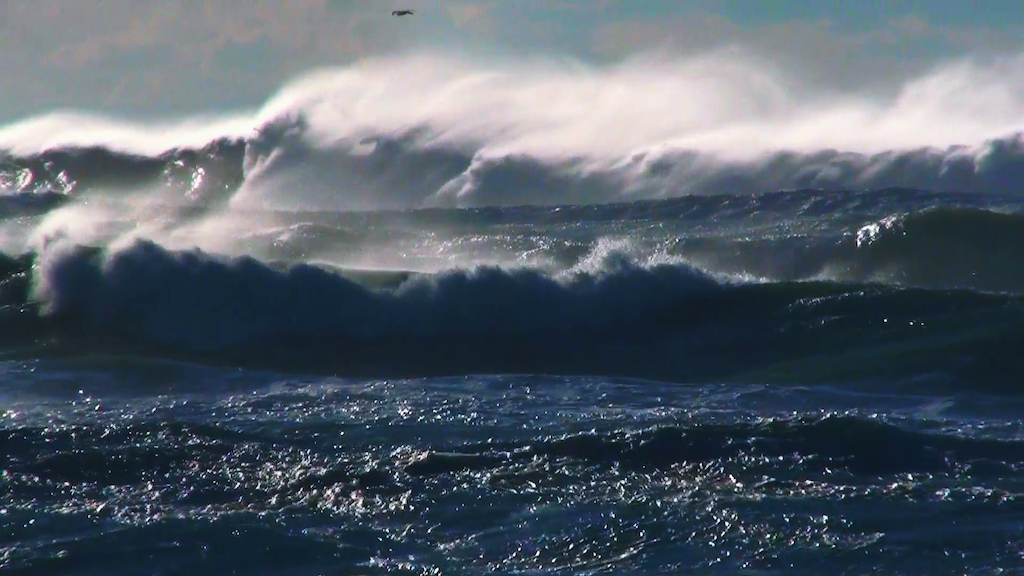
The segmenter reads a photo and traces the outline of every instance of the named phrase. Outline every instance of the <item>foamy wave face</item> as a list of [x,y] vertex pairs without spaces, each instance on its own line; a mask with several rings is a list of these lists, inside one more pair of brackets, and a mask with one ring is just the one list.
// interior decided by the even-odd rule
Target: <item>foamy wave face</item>
[[349,67],[317,71],[288,84],[254,114],[149,126],[81,116],[53,115],[0,129],[0,146],[24,155],[58,146],[97,146],[140,154],[198,146],[215,138],[245,138],[244,179],[230,200],[234,207],[320,210],[499,205],[590,203],[711,193],[747,193],[790,188],[876,188],[892,186],[977,192],[1018,193],[1024,174],[1024,144],[1017,135],[1024,127],[1024,57],[948,64],[904,85],[893,98],[831,93],[802,87],[795,76],[740,52],[719,51],[692,58],[637,58],[608,67],[587,67],[542,60],[482,61],[435,54],[418,54],[364,61]]

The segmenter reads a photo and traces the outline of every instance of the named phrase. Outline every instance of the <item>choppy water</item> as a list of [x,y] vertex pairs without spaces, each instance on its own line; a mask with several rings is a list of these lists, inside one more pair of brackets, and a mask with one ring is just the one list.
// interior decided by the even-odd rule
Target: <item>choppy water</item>
[[8,570],[30,573],[276,574],[677,573],[730,574],[813,573],[831,568],[842,573],[1015,573],[1021,564],[1020,467],[1024,461],[1018,399],[853,393],[834,388],[786,388],[749,385],[679,385],[627,379],[538,376],[489,376],[383,381],[295,378],[248,371],[100,361],[30,365],[8,372],[8,383],[47,387],[51,397],[8,404],[4,434],[4,562]]

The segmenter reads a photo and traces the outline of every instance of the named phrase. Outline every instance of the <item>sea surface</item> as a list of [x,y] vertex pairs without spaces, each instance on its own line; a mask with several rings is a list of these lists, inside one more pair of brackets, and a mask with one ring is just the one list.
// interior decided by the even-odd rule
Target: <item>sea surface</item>
[[[0,161],[0,571],[6,574],[95,575],[827,574],[1024,575],[1024,218],[1019,137],[990,142],[985,153],[954,150],[853,157],[840,154],[777,158],[772,172],[721,168],[720,191],[676,189],[693,178],[695,161],[642,168],[647,187],[626,187],[624,171],[582,174],[517,157],[481,167],[478,156],[385,139],[346,153],[268,143],[259,136],[152,154],[99,144],[8,151]],[[431,179],[455,182],[427,203],[422,191],[439,189]],[[331,174],[361,175],[333,187]]]

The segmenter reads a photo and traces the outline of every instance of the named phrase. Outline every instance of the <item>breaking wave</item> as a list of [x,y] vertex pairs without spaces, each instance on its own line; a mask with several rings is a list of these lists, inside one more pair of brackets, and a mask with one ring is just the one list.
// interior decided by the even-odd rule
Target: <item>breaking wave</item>
[[723,280],[684,263],[641,265],[613,252],[584,267],[554,275],[531,269],[505,270],[489,267],[399,278],[392,287],[364,285],[341,274],[304,264],[280,271],[250,258],[226,259],[197,251],[173,252],[150,242],[139,241],[119,249],[89,249],[57,243],[38,257],[5,258],[6,279],[1,286],[5,349],[31,348],[31,354],[128,354],[354,376],[395,377],[489,373],[536,373],[613,375],[679,381],[861,382],[883,373],[890,377],[937,373],[963,386],[1015,394],[1023,368],[1012,351],[1024,343],[1024,324],[1018,296],[826,282],[751,283]]
[[479,63],[435,55],[414,55],[362,62],[346,68],[316,72],[288,84],[257,113],[203,121],[192,119],[176,124],[141,125],[88,116],[61,114],[27,120],[0,130],[0,149],[5,149],[0,186],[10,191],[49,190],[66,193],[98,187],[149,187],[170,182],[185,201],[224,199],[236,206],[313,210],[573,204],[673,197],[691,194],[751,193],[787,189],[869,189],[894,187],[1017,195],[1024,180],[1024,58],[948,64],[904,85],[895,98],[809,93],[785,75],[738,53],[716,53],[684,60],[632,60],[613,67],[589,68],[534,61]]

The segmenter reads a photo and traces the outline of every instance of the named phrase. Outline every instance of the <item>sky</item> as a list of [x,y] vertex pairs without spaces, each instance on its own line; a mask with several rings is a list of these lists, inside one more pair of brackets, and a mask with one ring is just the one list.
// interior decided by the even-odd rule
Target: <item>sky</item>
[[[291,78],[318,68],[347,65],[357,60],[417,51],[440,51],[453,55],[516,57],[555,56],[600,65],[651,53],[685,56],[722,48],[743,49],[795,71],[803,82],[844,90],[883,90],[946,59],[964,57],[985,58],[1024,51],[1024,4],[1018,0],[788,0],[145,0],[0,0],[0,124],[56,110],[77,110],[137,118],[158,118],[256,108]],[[415,8],[414,17],[392,18],[391,9]]]

